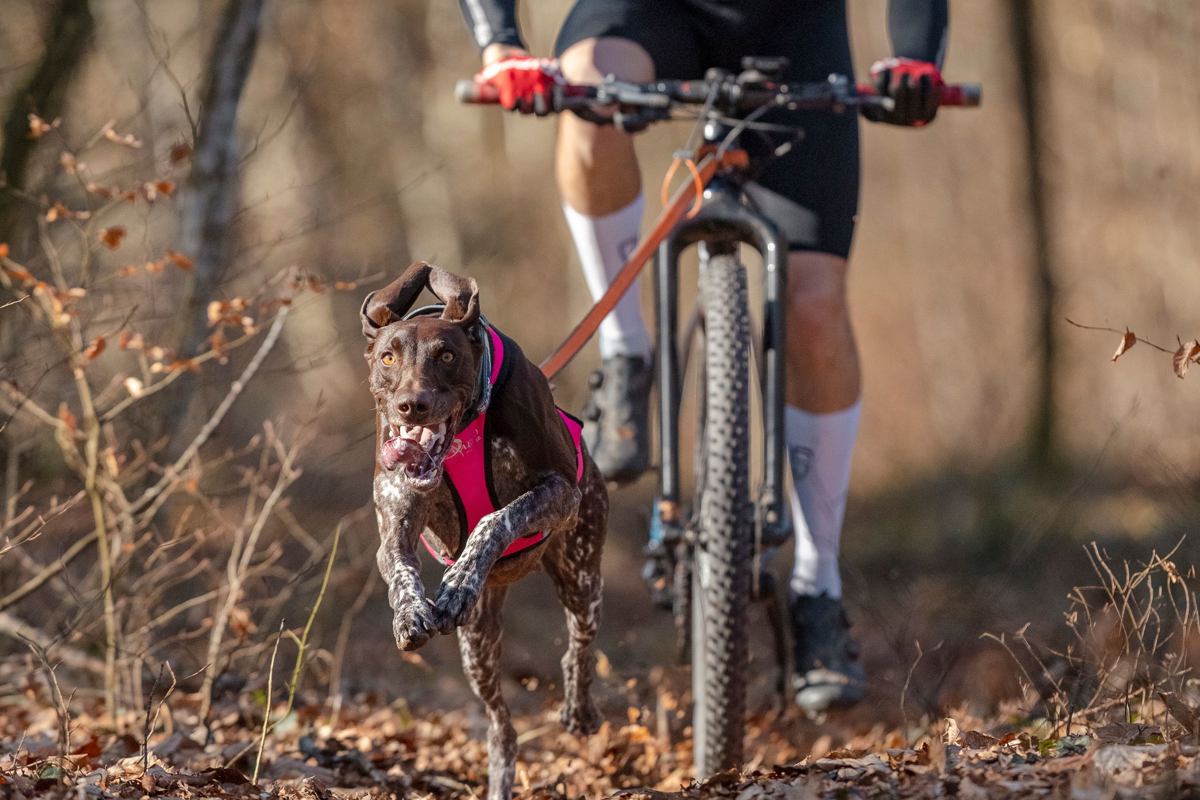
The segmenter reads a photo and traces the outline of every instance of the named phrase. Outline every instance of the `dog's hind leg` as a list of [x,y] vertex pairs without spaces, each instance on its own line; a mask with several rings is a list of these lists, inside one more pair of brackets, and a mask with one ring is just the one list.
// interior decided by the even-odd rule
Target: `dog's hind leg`
[[606,503],[605,507],[588,509],[587,515],[581,507],[580,519],[574,530],[564,534],[562,544],[543,563],[565,608],[569,638],[568,648],[562,660],[564,679],[564,702],[561,714],[562,724],[573,733],[587,735],[595,732],[603,721],[590,695],[595,662],[590,647],[597,632],[602,596],[601,557],[606,525]]
[[501,674],[499,664],[501,652],[501,610],[507,587],[486,587],[466,624],[457,629],[464,671],[473,690],[484,704],[489,721],[487,746],[488,754],[488,800],[508,800],[512,792],[517,752],[517,739],[509,711],[501,692]]

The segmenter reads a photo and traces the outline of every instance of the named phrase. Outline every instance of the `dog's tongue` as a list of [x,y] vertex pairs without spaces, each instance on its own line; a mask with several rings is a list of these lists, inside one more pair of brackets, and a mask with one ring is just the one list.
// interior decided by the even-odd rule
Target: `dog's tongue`
[[410,471],[417,471],[428,464],[431,455],[442,442],[442,436],[446,434],[447,424],[443,422],[435,426],[400,426],[397,436],[385,442],[381,450],[381,464],[389,471],[402,464]]
[[407,467],[416,467],[425,459],[425,452],[419,442],[401,437],[396,437],[385,442],[381,449],[380,456],[381,466],[390,471],[402,464]]

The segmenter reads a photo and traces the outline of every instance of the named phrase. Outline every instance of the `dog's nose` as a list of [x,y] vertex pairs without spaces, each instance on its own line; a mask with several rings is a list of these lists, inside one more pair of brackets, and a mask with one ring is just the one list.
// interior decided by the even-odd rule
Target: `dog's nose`
[[423,391],[417,391],[400,395],[396,399],[397,411],[406,418],[419,419],[424,417],[432,410],[433,398],[431,393]]

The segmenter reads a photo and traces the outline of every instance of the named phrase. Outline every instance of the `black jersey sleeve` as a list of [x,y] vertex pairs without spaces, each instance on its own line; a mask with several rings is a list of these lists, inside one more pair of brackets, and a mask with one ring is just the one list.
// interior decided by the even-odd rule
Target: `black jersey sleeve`
[[503,44],[524,47],[518,24],[516,9],[516,0],[459,0],[460,7],[477,45],[481,50],[492,44]]
[[944,61],[948,31],[948,0],[889,0],[888,13],[888,28],[895,56],[936,63],[940,68]]

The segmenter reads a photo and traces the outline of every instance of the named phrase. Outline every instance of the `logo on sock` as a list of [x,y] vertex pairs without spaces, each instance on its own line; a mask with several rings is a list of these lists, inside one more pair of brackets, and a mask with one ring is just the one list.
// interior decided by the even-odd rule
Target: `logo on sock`
[[814,451],[810,448],[799,445],[788,445],[789,458],[793,479],[797,481],[803,480],[807,476],[811,469],[814,455]]
[[638,241],[638,237],[636,235],[622,242],[618,246],[618,253],[622,263],[627,263],[630,257],[636,248]]

